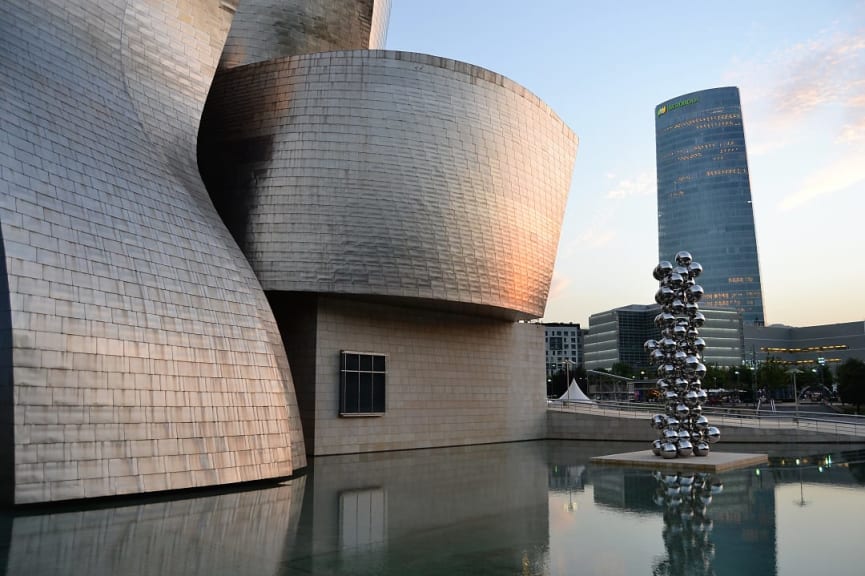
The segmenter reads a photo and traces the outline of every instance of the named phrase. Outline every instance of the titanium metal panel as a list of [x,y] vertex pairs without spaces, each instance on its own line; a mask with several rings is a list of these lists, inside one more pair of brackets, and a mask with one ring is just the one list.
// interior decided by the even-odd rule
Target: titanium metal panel
[[203,175],[219,209],[266,290],[395,298],[434,306],[461,305],[476,313],[516,319],[543,316],[577,147],[575,134],[535,95],[499,74],[462,62],[426,55],[388,51],[347,51],[284,58],[223,71],[214,83],[202,124],[200,159]]
[[41,2],[6,0],[0,4],[0,217],[6,306],[0,303],[0,390],[13,401],[2,403],[0,423],[13,422],[14,438],[1,451],[14,454],[14,496],[7,487],[2,496],[18,504],[206,486],[290,475],[307,464],[293,386],[279,332],[258,281],[217,215],[198,174],[195,152],[199,118],[233,14],[228,2],[213,0],[158,2],[135,0]]
[[237,9],[220,63],[220,68],[231,68],[251,63],[265,61],[280,57],[319,52],[360,49],[376,49],[385,47],[391,0],[242,0]]

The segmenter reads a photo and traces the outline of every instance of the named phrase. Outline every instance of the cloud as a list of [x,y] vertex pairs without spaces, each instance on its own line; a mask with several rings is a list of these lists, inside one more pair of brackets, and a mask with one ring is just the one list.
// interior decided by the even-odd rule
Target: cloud
[[849,154],[844,156],[812,173],[798,190],[781,201],[780,208],[785,211],[789,211],[804,205],[822,196],[837,192],[859,183],[865,183],[865,167],[862,162],[862,151],[853,151]]
[[838,137],[837,141],[841,143],[853,144],[854,143],[865,142],[865,115],[864,115],[853,123],[849,123],[842,126],[841,131]]
[[808,113],[818,106],[829,104],[851,105],[861,100],[862,80],[865,75],[865,38],[844,33],[837,33],[795,45],[780,55],[780,72],[782,76],[774,95],[776,104],[781,112],[787,112],[795,115]]
[[612,189],[608,190],[605,196],[608,199],[618,200],[636,196],[650,196],[655,193],[656,185],[656,176],[654,171],[650,172],[643,172],[632,178],[621,179]]
[[756,134],[765,134],[766,144],[759,148],[776,149],[799,140],[800,124],[819,111],[835,110],[834,124],[827,127],[839,134],[845,131],[837,119],[858,118],[865,103],[865,34],[858,32],[825,31],[812,39],[791,45],[767,55],[757,55],[751,60],[734,62],[724,79],[742,87],[742,99],[747,114],[752,110],[756,112],[748,123]]

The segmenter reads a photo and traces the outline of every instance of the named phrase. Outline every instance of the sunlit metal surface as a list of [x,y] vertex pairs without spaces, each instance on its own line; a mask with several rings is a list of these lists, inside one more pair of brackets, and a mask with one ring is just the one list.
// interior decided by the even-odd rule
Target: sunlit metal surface
[[260,62],[286,56],[328,51],[385,48],[391,0],[241,0],[239,4],[220,62],[220,68],[230,68],[256,62]]
[[15,474],[0,486],[4,499],[26,503],[195,487],[287,475],[307,464],[291,377],[279,333],[259,283],[212,206],[198,174],[195,151],[199,119],[233,13],[230,2],[195,0],[162,3],[133,0],[42,2],[8,0],[0,3],[0,125],[0,213],[5,275],[0,294],[0,381],[4,461]]
[[384,296],[473,306],[482,313],[519,318],[541,317],[546,303],[577,143],[573,132],[537,97],[505,77],[469,64],[427,55],[387,51],[353,51],[299,56],[223,71],[213,86],[202,128],[202,168],[208,188],[266,290]]

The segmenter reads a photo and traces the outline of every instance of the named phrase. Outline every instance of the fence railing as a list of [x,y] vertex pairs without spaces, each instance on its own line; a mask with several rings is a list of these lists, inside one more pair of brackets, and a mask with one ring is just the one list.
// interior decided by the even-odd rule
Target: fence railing
[[[725,427],[730,426],[763,429],[796,429],[821,433],[865,438],[865,416],[837,414],[830,414],[805,410],[757,411],[751,408],[704,407],[702,412],[710,421],[713,426]],[[567,412],[584,413],[623,418],[648,418],[655,413],[663,412],[663,404],[629,402],[601,401],[594,403],[559,401],[550,401],[547,409]]]

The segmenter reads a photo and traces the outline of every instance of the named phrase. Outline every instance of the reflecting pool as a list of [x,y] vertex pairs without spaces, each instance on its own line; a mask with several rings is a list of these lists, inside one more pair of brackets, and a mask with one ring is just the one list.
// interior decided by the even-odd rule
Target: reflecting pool
[[767,575],[862,574],[861,553],[865,537],[865,447],[834,446],[716,445],[721,450],[770,453],[770,465],[713,475],[656,473],[650,470],[590,465],[592,456],[646,449],[644,444],[541,441],[532,442],[318,458],[314,459],[307,474],[275,486],[179,499],[118,502],[101,506],[4,513],[0,518],[0,575],[296,575],[475,575],[668,574]]

